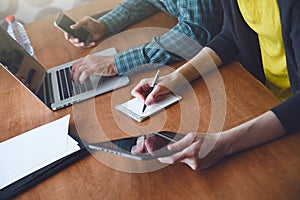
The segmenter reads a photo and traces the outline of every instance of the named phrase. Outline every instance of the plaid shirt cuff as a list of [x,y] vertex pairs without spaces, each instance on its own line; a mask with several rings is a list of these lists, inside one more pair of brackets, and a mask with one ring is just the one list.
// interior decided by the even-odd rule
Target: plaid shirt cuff
[[102,21],[107,27],[109,29],[110,33],[114,33],[113,34],[118,32],[120,28],[119,27],[120,22],[116,16],[115,18],[115,14],[107,13],[107,14],[99,18],[98,20]]
[[147,60],[145,59],[141,48],[133,48],[135,49],[130,49],[130,50],[115,54],[114,57],[117,70],[119,75],[123,75],[130,71],[132,69],[136,67],[141,66],[147,63]]

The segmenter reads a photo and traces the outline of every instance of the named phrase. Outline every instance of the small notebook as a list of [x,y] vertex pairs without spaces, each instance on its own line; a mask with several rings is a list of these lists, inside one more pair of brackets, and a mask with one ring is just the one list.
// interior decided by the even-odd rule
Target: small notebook
[[134,98],[122,104],[116,106],[116,109],[130,117],[139,122],[140,122],[159,112],[163,110],[168,106],[172,104],[181,100],[183,98],[180,96],[172,94],[171,94],[167,96],[162,100],[154,104],[147,106],[147,107],[143,113],[142,110],[144,104],[145,103],[140,100],[136,98]]

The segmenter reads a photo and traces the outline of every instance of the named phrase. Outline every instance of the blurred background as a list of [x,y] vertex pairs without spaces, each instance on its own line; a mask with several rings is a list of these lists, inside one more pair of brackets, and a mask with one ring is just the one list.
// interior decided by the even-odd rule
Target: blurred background
[[69,10],[70,9],[81,5],[89,2],[94,0],[0,0],[0,24],[5,27],[6,27],[5,17],[8,15],[14,14],[17,20],[24,24],[29,23],[47,16],[51,15],[56,14],[61,11]]

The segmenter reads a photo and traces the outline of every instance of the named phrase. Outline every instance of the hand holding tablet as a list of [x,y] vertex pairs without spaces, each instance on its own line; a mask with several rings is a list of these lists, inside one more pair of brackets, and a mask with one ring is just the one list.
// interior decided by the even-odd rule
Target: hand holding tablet
[[[168,145],[173,143],[179,140],[186,135],[168,131],[160,131],[162,132],[149,133],[149,134],[137,136],[118,139],[117,140],[107,141],[97,143],[89,144],[88,147],[93,150],[97,150],[107,152],[126,157],[137,160],[149,160],[158,158],[172,155],[177,151],[169,151],[167,147]],[[138,142],[143,139],[143,142]],[[148,147],[151,146],[151,149]]]

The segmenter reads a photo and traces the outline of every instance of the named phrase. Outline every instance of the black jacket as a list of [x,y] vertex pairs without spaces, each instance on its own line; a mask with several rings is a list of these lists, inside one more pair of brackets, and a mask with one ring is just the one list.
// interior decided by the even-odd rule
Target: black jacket
[[[236,0],[228,0],[222,1],[224,12],[224,23],[221,32],[210,42],[206,45],[215,51],[222,60],[223,64],[236,60],[240,62],[250,73],[263,83],[265,83],[265,77],[262,64],[261,55],[257,34],[250,28],[244,20],[241,14]],[[282,33],[286,56],[288,72],[293,96],[287,100],[281,103],[272,109],[281,122],[287,133],[292,133],[300,130],[300,0],[278,0],[282,29]]]

